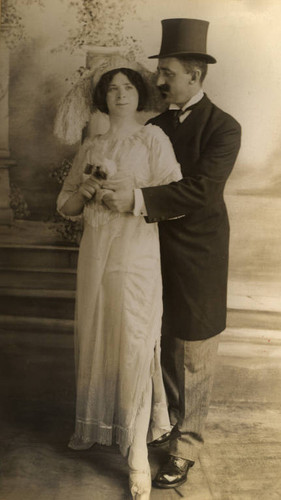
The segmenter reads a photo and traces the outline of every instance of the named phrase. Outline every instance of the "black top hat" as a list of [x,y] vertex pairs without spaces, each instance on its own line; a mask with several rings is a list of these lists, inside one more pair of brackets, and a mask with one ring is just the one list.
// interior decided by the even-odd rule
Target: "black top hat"
[[174,57],[188,55],[201,59],[209,63],[216,63],[216,59],[206,53],[207,32],[208,30],[209,22],[197,19],[175,18],[173,19],[165,19],[161,21],[162,25],[162,42],[160,52],[158,55],[149,56],[149,59],[158,58]]

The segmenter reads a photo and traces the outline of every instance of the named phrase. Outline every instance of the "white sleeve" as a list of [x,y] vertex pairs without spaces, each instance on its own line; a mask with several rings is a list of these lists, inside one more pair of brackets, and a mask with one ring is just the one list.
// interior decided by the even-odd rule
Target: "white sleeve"
[[71,168],[67,176],[64,181],[62,188],[57,199],[57,210],[64,218],[72,220],[79,220],[82,216],[66,216],[62,211],[62,209],[67,200],[78,190],[82,180],[82,173],[83,161],[85,158],[86,149],[84,143],[80,148],[75,157]]
[[182,175],[180,165],[177,161],[172,145],[167,135],[158,126],[150,125],[152,128],[152,139],[150,151],[150,159],[152,176],[151,183],[152,186],[163,185],[178,181],[182,179]]
[[[150,186],[164,185],[180,180],[182,177],[181,169],[179,164],[176,159],[172,145],[167,135],[158,127],[150,124],[146,126],[150,128],[151,140],[149,147],[150,153],[149,159],[151,170]],[[136,188],[138,189],[134,189],[134,207],[133,214],[136,216],[146,216],[147,212],[142,191],[143,190]]]

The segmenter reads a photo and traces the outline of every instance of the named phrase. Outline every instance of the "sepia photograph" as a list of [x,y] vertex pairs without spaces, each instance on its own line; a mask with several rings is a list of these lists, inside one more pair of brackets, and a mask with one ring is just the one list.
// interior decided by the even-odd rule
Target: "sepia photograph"
[[281,2],[277,0],[0,0],[0,485],[0,500],[281,500],[281,316],[281,68],[278,62],[281,50]]

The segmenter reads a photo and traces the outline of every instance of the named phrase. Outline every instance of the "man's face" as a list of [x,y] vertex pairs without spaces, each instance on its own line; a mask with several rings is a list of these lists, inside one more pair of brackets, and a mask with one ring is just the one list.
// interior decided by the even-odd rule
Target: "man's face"
[[158,75],[156,84],[160,91],[163,98],[167,104],[172,104],[183,105],[196,93],[194,87],[192,84],[192,75],[186,72],[185,68],[179,60],[173,57],[167,58],[159,59],[158,68]]

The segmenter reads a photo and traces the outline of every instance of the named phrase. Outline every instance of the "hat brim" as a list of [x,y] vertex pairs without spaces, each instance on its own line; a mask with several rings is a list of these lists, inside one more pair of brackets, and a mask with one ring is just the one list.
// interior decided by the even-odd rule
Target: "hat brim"
[[216,59],[208,54],[202,53],[198,53],[183,51],[178,51],[180,52],[162,53],[164,54],[161,53],[157,55],[149,56],[148,59],[159,59],[172,57],[185,56],[190,56],[193,58],[197,58],[202,60],[209,64],[213,64],[217,63]]

